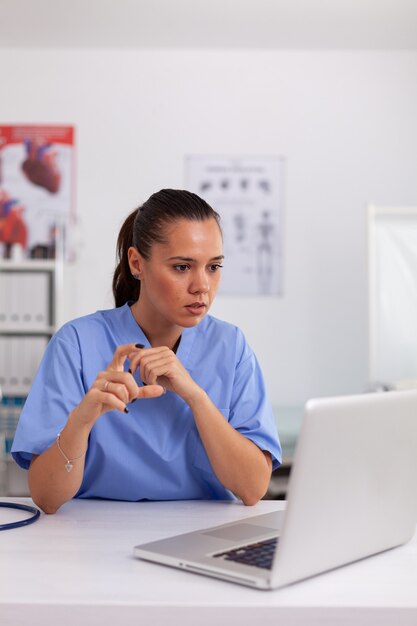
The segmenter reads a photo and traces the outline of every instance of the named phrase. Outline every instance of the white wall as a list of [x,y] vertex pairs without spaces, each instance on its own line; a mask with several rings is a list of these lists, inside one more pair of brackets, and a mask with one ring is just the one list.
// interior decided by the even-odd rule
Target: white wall
[[242,155],[281,155],[286,159],[284,235],[284,296],[279,299],[254,297],[250,299],[218,298],[212,312],[241,326],[262,362],[272,400],[280,404],[299,404],[312,395],[360,392],[366,388],[368,363],[366,203],[389,205],[416,205],[417,121],[417,52],[274,52],[23,50],[0,50],[1,98],[1,123],[73,123],[77,130],[77,208],[79,219],[77,263],[66,270],[64,320],[111,305],[111,284],[116,236],[125,214],[161,187],[184,187],[183,158],[187,154]]

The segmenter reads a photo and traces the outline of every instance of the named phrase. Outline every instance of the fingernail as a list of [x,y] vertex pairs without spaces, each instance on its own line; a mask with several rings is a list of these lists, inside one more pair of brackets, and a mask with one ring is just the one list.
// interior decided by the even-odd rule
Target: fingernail
[[144,344],[137,343],[136,345],[135,343],[135,347],[140,349],[143,348],[144,348]]
[[125,413],[129,413],[127,406],[126,408],[125,406],[124,411]]

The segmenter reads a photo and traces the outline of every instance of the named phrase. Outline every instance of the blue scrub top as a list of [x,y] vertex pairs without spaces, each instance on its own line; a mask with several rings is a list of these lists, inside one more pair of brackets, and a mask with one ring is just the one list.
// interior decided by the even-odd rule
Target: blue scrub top
[[[168,391],[164,396],[141,400],[129,405],[129,414],[112,410],[102,415],[94,425],[90,433],[83,481],[76,497],[124,500],[217,499],[234,499],[233,494],[224,487],[215,476],[200,438],[190,408],[178,395]],[[65,324],[50,341],[19,420],[12,448],[13,459],[24,469],[29,467],[32,454],[40,454],[50,447],[66,423],[70,412],[77,406],[96,379],[98,373],[108,366],[118,345],[132,343],[150,345],[127,304],[119,308],[97,312]],[[255,356],[237,327],[207,315],[196,327],[183,329],[177,356],[197,384],[203,388],[223,415],[236,430],[272,455],[274,468],[281,463],[281,449],[271,407],[267,399],[263,377]],[[141,385],[139,374],[135,373],[136,382]],[[130,367],[127,359],[125,369]]]

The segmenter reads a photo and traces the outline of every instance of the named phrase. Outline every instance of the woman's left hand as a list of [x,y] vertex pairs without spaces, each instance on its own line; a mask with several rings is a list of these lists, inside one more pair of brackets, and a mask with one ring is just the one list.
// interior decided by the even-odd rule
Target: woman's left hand
[[194,381],[171,349],[163,347],[142,348],[130,357],[130,367],[132,374],[138,369],[142,381],[149,385],[160,385],[177,394],[190,406],[198,431],[212,467],[219,481],[228,489],[240,497],[245,504],[253,505],[265,494],[269,483],[272,467],[272,461],[269,453],[261,450],[256,444],[235,429],[225,418],[202,388]]
[[186,402],[201,390],[186,370],[173,351],[167,347],[163,346],[159,347],[139,349],[136,355],[130,359],[130,368],[133,374],[138,368],[142,382],[148,385],[160,385],[182,397]]

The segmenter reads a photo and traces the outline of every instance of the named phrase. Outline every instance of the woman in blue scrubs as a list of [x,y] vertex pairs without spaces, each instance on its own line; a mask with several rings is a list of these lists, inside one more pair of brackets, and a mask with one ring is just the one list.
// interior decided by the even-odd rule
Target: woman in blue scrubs
[[222,237],[218,214],[202,199],[190,192],[166,189],[154,194],[125,220],[118,238],[119,262],[112,282],[116,307],[80,318],[66,324],[55,334],[49,344],[21,416],[13,443],[12,454],[19,465],[29,469],[29,485],[32,498],[46,513],[52,513],[73,497],[133,500],[205,499],[241,499],[245,505],[254,505],[266,492],[272,469],[280,464],[281,452],[272,411],[266,396],[264,380],[256,357],[239,329],[208,314],[219,285],[223,256]]

